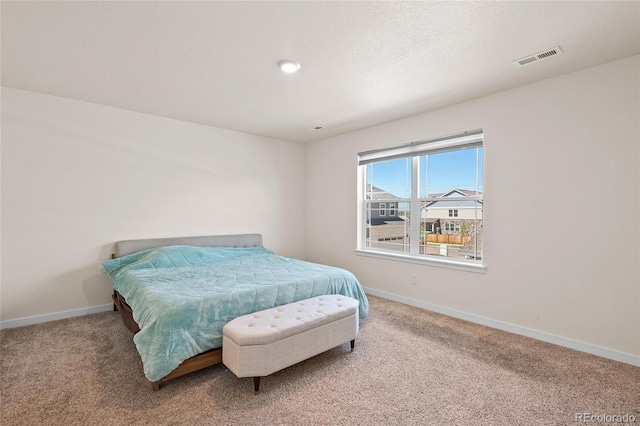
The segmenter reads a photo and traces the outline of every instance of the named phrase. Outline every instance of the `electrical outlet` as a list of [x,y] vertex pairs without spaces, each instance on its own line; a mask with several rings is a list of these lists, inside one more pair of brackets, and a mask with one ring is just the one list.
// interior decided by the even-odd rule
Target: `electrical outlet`
[[411,274],[411,278],[410,283],[412,285],[417,285],[417,279],[415,274]]

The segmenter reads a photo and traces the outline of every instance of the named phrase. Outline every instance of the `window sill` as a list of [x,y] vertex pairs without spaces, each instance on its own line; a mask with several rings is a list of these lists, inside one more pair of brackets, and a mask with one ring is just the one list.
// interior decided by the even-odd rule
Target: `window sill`
[[486,266],[478,262],[470,261],[462,261],[445,258],[439,258],[435,256],[429,257],[419,257],[402,253],[395,253],[371,250],[359,249],[355,249],[355,255],[379,258],[398,261],[421,264],[426,265],[464,271],[478,273],[486,273]]

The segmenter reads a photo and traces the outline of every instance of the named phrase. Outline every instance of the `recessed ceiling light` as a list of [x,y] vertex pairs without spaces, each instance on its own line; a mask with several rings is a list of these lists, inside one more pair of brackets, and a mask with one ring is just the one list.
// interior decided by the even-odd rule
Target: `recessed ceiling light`
[[301,65],[297,62],[293,60],[280,60],[277,65],[283,72],[290,73],[294,73],[298,71],[300,69]]

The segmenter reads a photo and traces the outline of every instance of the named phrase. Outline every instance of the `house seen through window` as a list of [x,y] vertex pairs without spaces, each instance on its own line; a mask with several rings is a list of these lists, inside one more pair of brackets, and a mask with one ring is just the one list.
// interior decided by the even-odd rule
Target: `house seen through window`
[[360,190],[358,251],[364,254],[371,253],[417,259],[427,261],[436,259],[439,264],[450,262],[482,266],[483,225],[483,135],[482,130],[386,149],[359,153],[359,178]]

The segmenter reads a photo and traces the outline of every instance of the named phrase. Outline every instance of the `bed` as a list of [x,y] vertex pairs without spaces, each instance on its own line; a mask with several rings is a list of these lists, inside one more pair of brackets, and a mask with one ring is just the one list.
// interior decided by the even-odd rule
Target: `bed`
[[279,256],[263,246],[261,234],[209,236],[118,241],[111,260],[102,262],[101,266],[113,281],[113,295],[114,309],[120,311],[125,324],[134,334],[134,342],[143,362],[144,373],[155,391],[166,381],[221,362],[222,358],[222,327],[229,321],[239,316],[325,294],[340,294],[360,300],[360,319],[368,316],[368,302],[363,289],[353,274],[343,269]]

